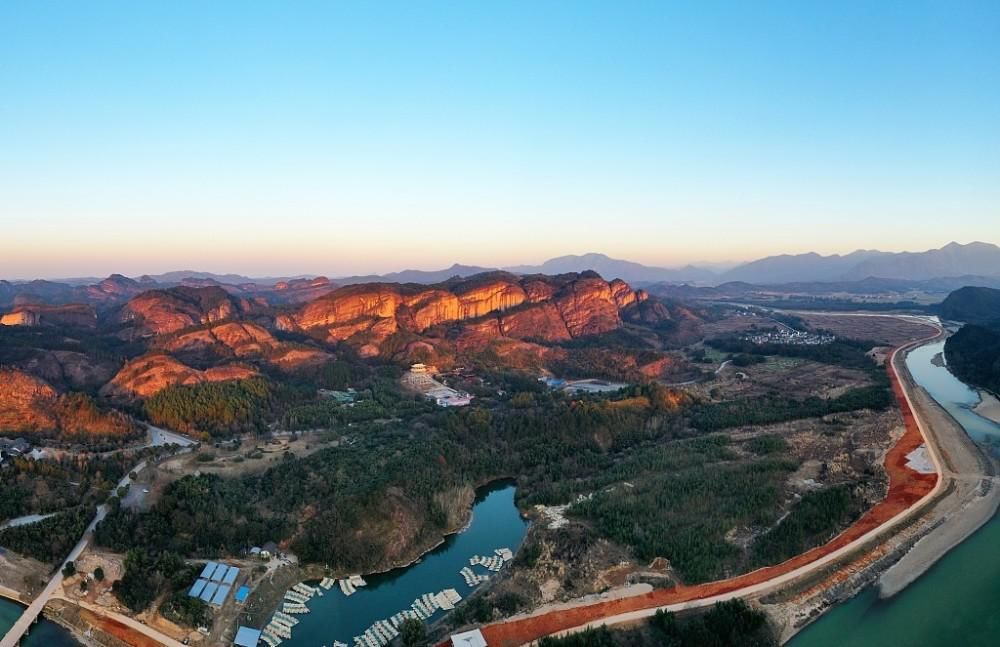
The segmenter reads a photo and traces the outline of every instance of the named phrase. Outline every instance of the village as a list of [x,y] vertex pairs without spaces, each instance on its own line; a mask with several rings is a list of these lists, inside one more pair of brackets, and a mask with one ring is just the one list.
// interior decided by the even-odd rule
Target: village
[[837,338],[831,334],[801,331],[785,326],[766,331],[747,334],[742,338],[757,345],[772,344],[816,346],[833,343]]

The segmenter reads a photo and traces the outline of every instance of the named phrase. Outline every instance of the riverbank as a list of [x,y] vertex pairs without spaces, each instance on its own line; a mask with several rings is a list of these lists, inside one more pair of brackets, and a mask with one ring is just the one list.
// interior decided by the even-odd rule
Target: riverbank
[[843,567],[841,573],[834,573],[806,593],[791,598],[791,606],[797,613],[798,621],[783,625],[781,641],[786,643],[830,609],[851,599],[874,585],[880,598],[885,599],[897,594],[926,572],[950,551],[992,519],[1000,503],[1000,489],[992,483],[998,471],[998,465],[974,443],[963,426],[930,395],[914,376],[914,371],[927,381],[924,363],[941,371],[947,371],[934,349],[942,343],[940,337],[899,352],[895,364],[900,385],[907,396],[914,419],[919,423],[929,445],[935,447],[940,457],[941,490],[913,522]]
[[996,423],[1000,424],[1000,399],[987,391],[979,389],[980,402],[973,408],[975,413]]
[[[411,608],[413,601],[425,595],[454,588],[464,599],[480,591],[481,586],[470,586],[461,574],[461,569],[470,567],[470,558],[479,555],[493,555],[496,549],[508,548],[516,552],[523,541],[529,524],[521,515],[515,504],[515,486],[508,482],[477,493],[470,524],[463,526],[464,531],[448,536],[444,542],[405,568],[397,568],[384,573],[364,575],[367,585],[346,597],[337,586],[308,602],[309,613],[299,616],[291,638],[282,642],[289,647],[313,647],[336,640],[353,645],[353,637],[362,635],[374,623]],[[430,623],[439,620],[442,614],[438,612],[431,616]],[[486,575],[486,570],[476,566],[477,574]],[[494,580],[502,576],[490,572]]]
[[[270,569],[252,585],[252,592],[245,607],[254,611],[244,612],[243,624],[260,629],[268,623],[275,612],[281,609],[285,593],[295,584],[312,581],[318,581],[326,577],[339,579],[358,574],[331,570],[322,565],[313,563],[300,563],[294,558],[290,560],[282,560],[283,564],[275,569]],[[460,498],[457,512],[454,516],[448,530],[442,534],[412,545],[403,558],[386,565],[359,574],[366,579],[391,576],[394,572],[401,572],[419,563],[426,556],[446,545],[449,539],[468,529],[472,522],[475,504],[479,501],[481,492],[484,496],[494,487],[510,481],[501,479],[475,488],[470,487]]]
[[986,455],[969,437],[960,424],[931,397],[925,389],[913,383],[913,377],[907,373],[915,414],[924,421],[927,432],[933,435],[945,461],[945,477],[949,488],[930,511],[925,522],[931,529],[895,564],[886,571],[878,581],[880,598],[888,598],[898,593],[923,574],[953,548],[973,534],[993,517],[1000,506],[1000,489],[995,482],[999,470],[995,460]]
[[[902,421],[902,433],[885,455],[883,464],[890,480],[887,495],[850,526],[831,540],[783,562],[724,580],[689,586],[679,585],[655,590],[649,593],[598,603],[573,603],[559,611],[522,614],[482,628],[488,643],[502,647],[512,647],[532,642],[543,636],[575,632],[591,627],[634,622],[652,616],[657,610],[678,611],[709,606],[717,602],[735,598],[754,599],[778,592],[799,588],[813,580],[839,576],[845,563],[854,560],[910,528],[940,495],[945,486],[940,476],[944,470],[935,438],[926,434],[920,418],[916,417],[910,404],[909,383],[899,379],[901,360],[906,350],[936,340],[942,333],[940,327],[934,326],[935,334],[912,342],[892,353],[887,368],[894,395],[899,405]],[[925,445],[935,468],[935,473],[922,475],[907,466],[907,455]],[[800,618],[793,631],[809,622],[809,618]],[[824,587],[819,593],[824,596],[829,592]],[[829,606],[817,607],[816,614]]]
[[[876,647],[889,644],[921,645],[928,647],[949,647],[953,645],[993,645],[1000,630],[1000,619],[994,612],[995,601],[1000,598],[1000,562],[994,549],[1000,539],[1000,517],[991,516],[983,498],[950,516],[940,514],[945,505],[929,511],[937,517],[920,523],[925,528],[894,573],[912,582],[890,597],[880,597],[878,585],[861,583],[861,594],[845,596],[791,643],[791,647],[828,647],[835,644],[845,647]],[[980,443],[970,457],[986,456],[994,438],[1000,437],[1000,426],[976,414],[972,408],[980,400],[975,390],[959,380],[932,358],[944,344],[939,341],[912,351],[909,367],[915,379],[933,400],[932,405],[946,420],[934,423],[936,430],[962,431],[951,435],[971,447],[970,440]],[[963,474],[960,464],[947,466],[947,477],[953,486],[944,494],[949,495],[964,476],[970,485],[976,482],[976,474]],[[935,561],[932,569],[920,556],[922,551],[947,554]],[[948,527],[961,525],[967,517],[967,527],[956,531],[948,540]],[[904,572],[914,564],[921,577],[907,577]],[[980,528],[974,519],[977,513],[989,518]],[[984,481],[989,488],[998,489],[996,476]]]

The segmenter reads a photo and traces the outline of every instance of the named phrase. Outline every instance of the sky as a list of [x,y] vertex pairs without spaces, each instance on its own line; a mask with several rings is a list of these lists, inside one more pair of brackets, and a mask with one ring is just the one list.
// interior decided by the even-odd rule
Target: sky
[[440,268],[456,262],[493,266],[536,262],[561,254],[596,252],[662,266],[745,260],[776,253],[845,253],[860,248],[921,251],[953,241],[1000,240],[1000,2],[556,2],[145,2],[6,0],[0,4],[0,278],[154,273],[174,269],[241,272],[249,275],[338,274]]

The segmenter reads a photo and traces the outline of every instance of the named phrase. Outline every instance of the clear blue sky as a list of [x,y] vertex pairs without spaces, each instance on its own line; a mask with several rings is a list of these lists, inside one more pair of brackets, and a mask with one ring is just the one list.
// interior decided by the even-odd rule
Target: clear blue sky
[[58,2],[5,0],[0,9],[0,276],[58,276],[191,268],[263,274],[363,272],[464,263],[511,264],[592,250],[660,265],[744,259],[777,252],[926,249],[955,240],[1000,242],[1000,2],[706,2],[676,3],[560,2]]

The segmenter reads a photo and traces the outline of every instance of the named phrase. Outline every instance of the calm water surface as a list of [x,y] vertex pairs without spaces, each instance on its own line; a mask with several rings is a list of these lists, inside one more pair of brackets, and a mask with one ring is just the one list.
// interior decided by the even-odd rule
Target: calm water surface
[[[376,620],[385,619],[410,606],[414,599],[425,593],[435,593],[447,588],[455,588],[464,598],[473,591],[458,573],[473,555],[492,555],[495,548],[506,547],[516,551],[524,538],[528,525],[521,517],[514,504],[515,487],[511,484],[499,484],[481,492],[474,505],[471,524],[465,531],[449,537],[440,547],[423,557],[419,563],[380,575],[366,576],[367,585],[350,597],[344,596],[337,586],[309,602],[310,613],[299,617],[300,623],[293,628],[293,638],[282,643],[294,647],[312,647],[331,646],[335,639],[353,646],[353,637],[362,633]],[[486,573],[481,567],[475,567],[476,573]],[[441,616],[440,610],[433,618]]]
[[[874,587],[832,610],[789,643],[791,647],[990,647],[1000,645],[1000,519],[995,517],[975,534],[950,552],[925,574],[899,594],[888,600],[879,600]],[[1000,439],[1000,426],[974,413],[971,408],[979,401],[978,394],[956,378],[944,366],[935,366],[930,360],[943,350],[943,341],[925,346],[910,353],[906,363],[914,377],[966,430],[977,441],[995,446]]]
[[[42,620],[32,627],[27,637],[21,641],[21,647],[79,647],[79,645],[66,630],[52,622],[46,620]],[[0,635],[4,634],[12,627],[23,611],[24,607],[7,599],[0,598]]]

